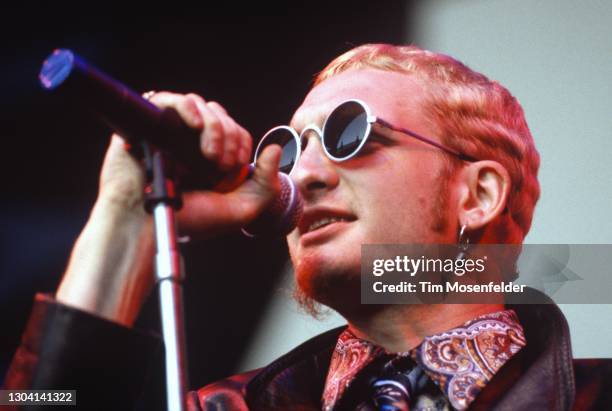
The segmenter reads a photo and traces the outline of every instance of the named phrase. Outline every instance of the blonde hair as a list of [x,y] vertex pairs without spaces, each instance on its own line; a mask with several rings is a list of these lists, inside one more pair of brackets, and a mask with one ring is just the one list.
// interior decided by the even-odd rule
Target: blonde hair
[[525,119],[522,107],[506,88],[469,68],[450,56],[425,50],[415,46],[397,46],[385,44],[367,44],[355,48],[334,59],[315,79],[314,86],[328,78],[349,69],[373,68],[409,74],[421,82],[426,93],[423,108],[428,121],[442,143],[456,150],[482,160],[494,160],[503,165],[510,175],[511,185],[507,209],[495,223],[496,237],[508,243],[520,243],[529,230],[535,205],[539,197],[540,189],[537,177],[540,160]]

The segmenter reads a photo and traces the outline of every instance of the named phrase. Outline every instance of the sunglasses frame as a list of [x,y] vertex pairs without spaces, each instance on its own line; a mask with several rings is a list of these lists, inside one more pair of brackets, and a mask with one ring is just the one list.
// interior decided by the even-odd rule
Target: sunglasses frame
[[[289,131],[295,141],[297,153],[292,168],[288,174],[292,172],[299,160],[302,151],[301,144],[302,136],[309,131],[314,131],[320,138],[324,152],[332,161],[341,162],[350,159],[358,154],[369,138],[372,130],[372,125],[376,123],[388,129],[407,135],[427,144],[433,146],[459,158],[461,160],[470,162],[479,161],[474,157],[470,156],[460,152],[410,130],[405,128],[395,126],[379,117],[373,115],[369,107],[364,101],[357,99],[349,99],[340,103],[326,116],[322,131],[316,124],[311,124],[305,127],[299,135],[293,127],[285,125],[277,126],[271,129],[260,139],[255,152],[253,164],[257,160],[262,144],[270,134],[280,129]],[[343,157],[337,157],[331,154],[327,149],[324,139],[325,131],[330,117],[339,109],[347,103],[356,103],[365,111],[367,124],[365,134],[358,146],[351,154]]]

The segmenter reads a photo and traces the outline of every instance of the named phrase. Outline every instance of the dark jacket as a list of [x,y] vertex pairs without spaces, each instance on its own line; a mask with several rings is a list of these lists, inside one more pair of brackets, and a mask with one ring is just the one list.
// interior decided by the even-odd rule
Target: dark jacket
[[[149,393],[142,391],[150,359],[160,349],[155,338],[59,304],[48,298],[38,296],[21,345],[16,353],[5,381],[6,389],[77,389],[77,409],[134,409],[137,402],[144,400],[144,409],[161,409],[158,404],[146,403]],[[612,360],[572,360],[567,322],[555,304],[508,306],[515,310],[525,331],[527,346],[502,367],[471,405],[471,410],[612,410]],[[228,378],[187,394],[188,410],[318,410],[332,351],[342,327],[322,334],[306,342],[262,369]],[[358,393],[349,389],[339,405],[347,407]]]
[[[540,305],[511,305],[507,307],[515,310],[524,329],[527,345],[521,351],[502,367],[468,409],[476,410],[612,410],[612,360],[573,360],[567,322],[558,308],[553,304]],[[202,410],[230,409],[277,410],[311,410],[320,409],[320,401],[331,355],[341,328],[320,335],[308,341],[261,370],[233,377],[210,385],[191,395],[190,402],[199,402]],[[349,390],[341,400],[340,407],[350,405],[352,397],[359,394]]]

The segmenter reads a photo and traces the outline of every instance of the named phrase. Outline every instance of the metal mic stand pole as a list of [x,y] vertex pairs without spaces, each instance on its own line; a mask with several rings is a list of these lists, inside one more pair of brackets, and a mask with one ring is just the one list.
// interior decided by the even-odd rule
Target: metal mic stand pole
[[162,152],[144,143],[143,147],[148,183],[145,192],[145,206],[148,212],[153,214],[154,218],[156,245],[156,255],[155,259],[156,277],[159,287],[160,308],[165,354],[167,405],[168,411],[184,411],[188,384],[182,287],[182,282],[184,278],[182,260],[177,243],[177,236],[175,222],[175,211],[180,209],[182,205],[181,197],[176,187],[176,183],[173,178],[174,171],[171,163]]

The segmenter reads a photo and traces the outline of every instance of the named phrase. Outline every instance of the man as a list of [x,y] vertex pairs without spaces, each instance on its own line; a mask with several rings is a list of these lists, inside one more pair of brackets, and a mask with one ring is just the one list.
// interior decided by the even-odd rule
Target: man
[[[494,304],[362,305],[360,299],[361,245],[378,243],[473,244],[500,243],[520,244],[528,231],[539,192],[537,177],[539,158],[519,104],[506,89],[451,58],[412,47],[365,45],[344,53],[323,70],[290,123],[299,136],[301,151],[290,173],[305,200],[304,215],[298,227],[287,237],[301,302],[314,310],[317,303],[329,306],[346,318],[348,327],[321,334],[263,369],[221,381],[188,395],[190,409],[357,409],[361,410],[454,409],[599,409],[611,399],[603,397],[611,370],[610,364],[591,362],[572,363],[567,324],[555,305],[503,307],[502,301]],[[142,210],[143,173],[137,162],[127,153],[120,136],[114,136],[101,173],[100,193],[89,220],[77,242],[55,300],[40,301],[28,330],[40,330],[60,315],[67,333],[83,330],[73,325],[88,322],[91,333],[110,333],[137,346],[128,329],[106,323],[99,325],[87,312],[130,328],[151,285],[152,238],[150,217]],[[246,226],[268,205],[278,188],[277,171],[282,154],[275,144],[259,151],[255,176],[230,193],[203,192],[189,194],[180,217],[182,226],[210,233]],[[151,101],[161,107],[174,107],[188,125],[201,131],[202,154],[229,171],[250,161],[251,137],[218,104],[194,95],[185,96],[164,92],[152,94]],[[348,100],[358,109],[378,117],[366,141],[347,155],[321,136],[324,121]],[[24,345],[17,354],[8,380],[22,380],[12,386],[29,386],[35,369],[40,373],[36,352],[41,344],[29,344],[27,331]],[[51,358],[66,358],[54,353]]]

